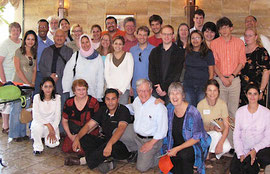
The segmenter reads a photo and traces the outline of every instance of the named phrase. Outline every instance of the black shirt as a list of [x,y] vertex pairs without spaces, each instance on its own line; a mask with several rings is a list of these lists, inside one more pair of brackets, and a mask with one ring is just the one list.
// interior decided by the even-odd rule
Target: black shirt
[[110,117],[108,108],[105,106],[101,107],[98,112],[94,115],[93,120],[94,120],[100,125],[102,129],[102,133],[105,135],[105,139],[110,139],[112,136],[113,131],[118,127],[119,122],[121,122],[122,121],[127,123],[127,124],[131,122],[131,118],[129,110],[123,105],[120,104],[114,114],[114,116],[111,116]]
[[172,50],[172,46],[167,50],[166,51],[163,47],[162,50],[161,64],[162,80],[165,81],[167,74],[168,69],[170,62],[170,58]]
[[185,142],[183,137],[182,132],[183,124],[185,116],[185,113],[184,116],[179,118],[180,117],[178,117],[174,114],[173,122],[172,133],[173,138],[174,142],[173,147],[175,147],[180,145],[184,143]]

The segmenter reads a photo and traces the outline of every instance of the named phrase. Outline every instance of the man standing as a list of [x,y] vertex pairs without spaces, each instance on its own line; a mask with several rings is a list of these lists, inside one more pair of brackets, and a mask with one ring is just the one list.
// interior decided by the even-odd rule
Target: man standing
[[[114,161],[110,157],[121,160],[126,159],[132,155],[127,149],[125,145],[120,141],[120,139],[130,121],[130,115],[128,109],[123,105],[119,104],[119,94],[117,90],[110,88],[105,91],[105,102],[106,106],[100,108],[98,112],[92,118],[80,131],[76,137],[73,143],[73,150],[78,151],[82,148],[85,152],[85,158],[76,158],[70,157],[65,159],[65,165],[78,165],[87,163],[88,167],[92,169],[96,168],[97,166],[102,173],[106,173],[111,170],[115,167]],[[88,134],[92,130],[98,126],[100,125],[102,129],[103,136],[99,136],[99,137]]]
[[204,23],[205,14],[203,10],[201,9],[197,9],[194,13],[193,22],[194,20],[194,27],[190,29],[190,33],[195,30],[197,30],[202,31],[202,30]]
[[125,44],[123,50],[127,52],[129,52],[131,47],[135,46],[137,43],[138,42],[134,34],[135,34],[136,28],[136,20],[132,17],[129,17],[125,18],[124,22],[125,36],[124,34]]
[[[241,88],[240,82],[239,73],[244,66],[246,62],[245,47],[244,42],[238,38],[232,36],[233,25],[231,21],[227,17],[223,17],[217,21],[217,28],[221,36],[218,38],[212,41],[210,47],[213,52],[215,60],[215,72],[217,76],[216,79],[220,86],[220,98],[225,101],[228,107],[229,116],[234,117],[238,107],[240,95],[240,86]],[[228,138],[232,145],[232,132],[230,132]]]
[[[257,26],[257,20],[255,16],[249,15],[251,16],[247,16],[245,19],[245,29],[251,28],[255,28],[256,30]],[[261,34],[260,33],[260,38],[262,42],[263,47],[267,50],[268,54],[270,54],[270,41],[265,35]],[[242,40],[244,41],[244,36],[242,36],[241,39]]]
[[145,172],[154,167],[157,166],[159,160],[160,150],[162,146],[162,139],[166,136],[168,129],[168,122],[167,109],[162,103],[156,104],[155,103],[156,98],[152,96],[152,84],[149,80],[145,79],[141,79],[136,82],[138,96],[133,103],[128,106],[132,113],[134,111],[134,125],[130,124],[127,128],[124,134],[121,139],[126,145],[130,151],[138,150],[138,154],[136,168],[141,172]]
[[103,31],[102,34],[103,35],[107,33],[111,36],[112,39],[116,38],[115,37],[120,35],[124,37],[125,33],[125,32],[118,29],[117,26],[117,21],[115,17],[111,16],[110,16],[106,18],[105,22],[107,30],[108,31]]
[[41,55],[44,49],[54,44],[54,42],[46,36],[49,30],[49,22],[44,19],[42,19],[38,21],[38,42],[37,59],[37,72],[35,84],[35,89],[34,94],[35,94],[39,93],[40,89],[40,84],[42,80],[42,75],[39,69],[39,65],[38,65],[40,61]]
[[178,82],[180,79],[181,73],[183,68],[184,58],[184,51],[181,49],[174,43],[172,41],[174,37],[174,30],[172,26],[168,25],[165,26],[161,28],[161,35],[163,43],[164,44],[161,44],[157,47],[152,50],[149,57],[149,78],[150,80],[153,84],[155,88],[154,89],[153,96],[160,98],[168,104],[169,100],[167,93],[169,85],[173,82]]
[[58,26],[59,18],[56,16],[49,16],[47,20],[49,23],[50,28],[49,31],[47,35],[50,40],[53,40],[53,37],[55,33],[58,28]]
[[49,76],[53,78],[56,84],[56,92],[61,95],[61,108],[63,108],[64,103],[66,99],[68,96],[65,97],[63,94],[62,83],[63,71],[65,67],[66,62],[70,59],[73,53],[72,49],[64,45],[65,41],[65,32],[61,29],[57,29],[54,36],[54,42],[55,44],[50,46],[50,47],[45,48],[43,52],[42,53],[39,64],[39,69],[43,77],[47,77]]
[[151,28],[151,29],[154,34],[153,36],[149,37],[149,40],[148,40],[150,44],[155,46],[155,47],[162,43],[161,33],[161,29],[163,21],[161,17],[158,15],[154,15],[156,14],[152,15],[149,19],[149,24]]
[[148,27],[146,26],[142,26],[137,29],[137,36],[138,44],[130,49],[130,51],[132,54],[134,61],[134,69],[132,82],[131,95],[135,97],[133,98],[137,97],[136,86],[136,81],[140,79],[149,79],[148,76],[149,56],[154,46],[149,43],[148,41],[148,37],[150,33],[150,31]]

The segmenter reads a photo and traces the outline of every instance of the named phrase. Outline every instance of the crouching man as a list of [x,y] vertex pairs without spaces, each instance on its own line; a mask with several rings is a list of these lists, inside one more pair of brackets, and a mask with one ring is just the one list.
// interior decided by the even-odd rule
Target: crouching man
[[[127,126],[131,119],[130,117],[129,110],[125,106],[118,103],[119,99],[119,94],[117,90],[113,89],[107,89],[105,92],[105,102],[106,106],[100,108],[98,112],[92,118],[80,131],[76,137],[74,141],[72,146],[74,151],[80,151],[82,148],[85,152],[85,158],[80,158],[69,157],[65,159],[65,165],[78,165],[87,164],[90,169],[98,168],[102,173],[106,173],[116,167],[114,159],[122,160],[127,159],[133,155],[129,152],[124,144],[119,140],[126,129]],[[102,136],[97,137],[92,135],[88,133],[95,129],[99,125],[102,129]]]

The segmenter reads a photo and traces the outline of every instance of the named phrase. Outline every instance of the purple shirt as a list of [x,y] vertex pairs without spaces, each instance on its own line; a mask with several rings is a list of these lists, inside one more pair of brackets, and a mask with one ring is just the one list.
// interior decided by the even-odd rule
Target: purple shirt
[[260,104],[256,112],[252,114],[248,111],[248,105],[246,105],[239,108],[236,113],[235,123],[235,127],[234,131],[233,136],[235,151],[239,159],[241,155],[246,155],[248,152],[254,148],[257,152],[262,149],[266,147],[270,147],[270,110],[265,107],[261,105]]

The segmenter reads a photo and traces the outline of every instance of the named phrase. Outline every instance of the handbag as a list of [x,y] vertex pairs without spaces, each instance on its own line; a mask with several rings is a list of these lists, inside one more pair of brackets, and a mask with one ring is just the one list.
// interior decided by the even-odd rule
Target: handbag
[[247,156],[241,164],[240,166],[241,172],[241,174],[258,174],[260,170],[259,167],[257,160],[256,158],[254,162],[252,166],[251,164],[251,156],[249,156],[251,155]]
[[24,124],[31,122],[33,120],[32,113],[32,107],[31,107],[27,109],[26,108],[22,108],[20,116],[20,121],[23,125]]

